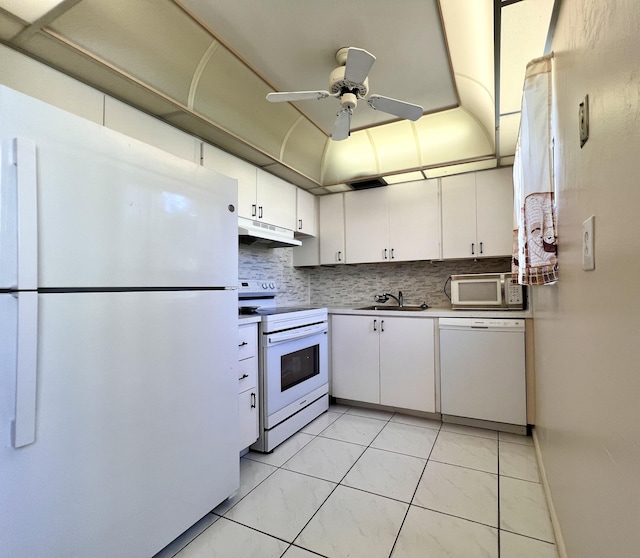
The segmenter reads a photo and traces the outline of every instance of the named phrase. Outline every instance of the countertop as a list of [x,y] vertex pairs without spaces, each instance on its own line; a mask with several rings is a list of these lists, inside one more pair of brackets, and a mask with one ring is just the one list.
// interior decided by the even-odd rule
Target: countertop
[[[510,310],[453,310],[449,308],[430,308],[423,311],[367,310],[358,310],[362,305],[355,306],[333,307],[327,307],[328,314],[369,315],[375,314],[381,316],[397,316],[419,318],[437,318],[441,317],[476,318],[515,318],[513,319],[533,318],[533,313],[531,309],[522,311]],[[239,315],[239,325],[251,324],[260,322],[261,316],[257,314]]]
[[369,315],[374,314],[382,316],[395,316],[423,318],[455,317],[464,318],[516,318],[520,319],[527,318],[533,318],[533,310],[453,310],[449,308],[430,308],[424,311],[364,310],[356,310],[363,305],[359,305],[356,307],[351,306],[339,307],[328,307],[328,314],[338,314]]
[[239,318],[239,325],[245,325],[255,323],[257,323],[261,321],[261,315],[257,314],[249,314],[245,315],[240,315]]

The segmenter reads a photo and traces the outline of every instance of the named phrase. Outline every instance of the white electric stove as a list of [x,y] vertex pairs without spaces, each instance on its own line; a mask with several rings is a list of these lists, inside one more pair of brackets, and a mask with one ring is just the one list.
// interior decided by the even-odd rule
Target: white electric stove
[[275,281],[240,279],[238,293],[240,315],[255,314],[262,316],[259,325],[259,365],[260,421],[259,439],[251,448],[258,451],[269,452],[328,409],[328,321],[326,308],[291,306],[279,306],[276,301],[278,290]]

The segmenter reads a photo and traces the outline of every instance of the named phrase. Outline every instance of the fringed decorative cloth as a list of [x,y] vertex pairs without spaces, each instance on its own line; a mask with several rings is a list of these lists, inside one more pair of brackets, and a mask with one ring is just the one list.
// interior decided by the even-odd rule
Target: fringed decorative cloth
[[554,195],[554,176],[552,130],[552,54],[532,61],[527,66],[523,93],[521,121],[513,169],[515,216],[514,244],[512,270],[517,275],[519,284],[542,285],[558,281],[557,231]]

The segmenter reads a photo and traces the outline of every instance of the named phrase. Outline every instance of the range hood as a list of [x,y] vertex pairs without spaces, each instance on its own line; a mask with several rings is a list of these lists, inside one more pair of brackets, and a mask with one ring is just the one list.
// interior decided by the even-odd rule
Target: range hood
[[302,242],[294,238],[294,232],[290,230],[259,221],[238,217],[238,227],[239,241],[244,244],[251,244],[258,243],[272,248],[301,246]]

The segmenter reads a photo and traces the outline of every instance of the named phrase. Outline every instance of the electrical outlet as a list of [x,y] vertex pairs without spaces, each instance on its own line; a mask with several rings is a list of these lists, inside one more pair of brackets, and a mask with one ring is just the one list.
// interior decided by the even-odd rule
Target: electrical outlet
[[582,148],[588,140],[589,136],[589,110],[588,95],[585,95],[584,101],[579,104],[579,113],[578,117],[579,125],[580,147]]
[[595,217],[593,215],[583,222],[582,233],[583,233],[582,248],[582,269],[586,271],[595,269],[594,238],[594,223]]

